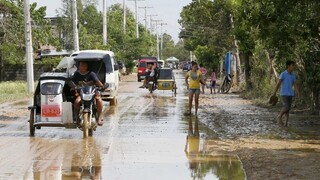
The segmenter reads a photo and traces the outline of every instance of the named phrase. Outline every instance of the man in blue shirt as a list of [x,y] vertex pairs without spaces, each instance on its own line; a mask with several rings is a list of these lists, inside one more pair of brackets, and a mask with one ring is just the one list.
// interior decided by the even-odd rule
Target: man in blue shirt
[[[287,61],[286,63],[287,67],[287,70],[286,70],[280,74],[278,83],[277,84],[275,91],[273,95],[275,96],[280,86],[281,86],[280,95],[283,103],[283,107],[278,117],[277,118],[280,124],[286,126],[288,126],[289,112],[291,108],[292,103],[292,99],[294,95],[294,90],[295,90],[298,96],[299,96],[298,88],[296,82],[296,76],[293,72],[295,68],[295,62],[291,61]],[[285,116],[285,121],[283,124],[282,118],[284,114]],[[293,88],[294,85],[294,89]]]

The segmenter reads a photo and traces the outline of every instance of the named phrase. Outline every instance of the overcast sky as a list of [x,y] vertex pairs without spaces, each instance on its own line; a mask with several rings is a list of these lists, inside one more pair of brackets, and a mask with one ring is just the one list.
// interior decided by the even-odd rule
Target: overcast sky
[[[147,15],[153,14],[151,15],[157,14],[158,16],[152,18],[159,20],[162,20],[162,23],[166,23],[167,25],[163,27],[163,32],[170,34],[173,38],[176,43],[178,40],[178,35],[180,26],[178,20],[180,17],[180,13],[183,7],[184,6],[189,4],[193,0],[147,0],[143,1],[139,0],[137,2],[139,7],[154,7],[147,9]],[[56,16],[56,10],[62,7],[61,0],[29,0],[30,3],[37,2],[39,6],[47,6],[47,16],[52,17]],[[138,10],[138,18],[140,23],[144,25],[145,14],[144,9],[140,8]],[[135,4],[134,0],[127,0],[127,7],[131,9],[134,13],[134,4]],[[109,7],[111,4],[120,3],[122,4],[123,0],[106,0]],[[102,11],[102,0],[96,0],[100,3],[98,9]],[[158,28],[159,32],[160,32],[160,27]],[[150,24],[150,22],[147,23]]]

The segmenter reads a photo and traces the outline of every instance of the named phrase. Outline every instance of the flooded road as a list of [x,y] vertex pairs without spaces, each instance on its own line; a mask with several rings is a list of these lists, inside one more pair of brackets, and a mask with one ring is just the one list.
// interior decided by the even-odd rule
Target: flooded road
[[193,179],[197,180],[216,179],[240,180],[247,179],[319,179],[320,173],[320,117],[300,114],[294,114],[290,115],[289,127],[285,128],[278,125],[275,118],[280,107],[256,107],[252,101],[242,99],[236,94],[200,94],[199,116],[184,116],[187,109],[187,96],[184,81],[184,74],[180,71],[175,71],[178,89],[176,98],[172,91],[155,91],[152,95],[145,89],[138,89],[142,82],[136,82],[136,76],[132,75],[123,77],[120,86],[117,106],[110,106],[106,102],[104,110],[104,125],[95,131],[93,138],[82,139],[82,132],[77,129],[54,128],[44,127],[36,129],[35,137],[29,137],[29,113],[26,107],[31,104],[29,99],[4,104],[0,105],[0,180],[15,179],[35,180],[78,179],[118,179],[122,180],[159,179],[180,180]]
[[136,82],[135,76],[127,77],[121,82],[117,106],[111,108],[107,103],[104,112],[104,125],[98,128],[93,137],[83,140],[81,131],[77,129],[51,128],[42,127],[40,130],[36,129],[35,137],[29,137],[28,125],[27,121],[29,114],[26,108],[29,102],[25,101],[5,104],[0,107],[0,153],[0,179],[126,179],[205,179],[246,179],[245,172],[237,154],[227,151],[212,149],[208,139],[218,139],[218,134],[203,124],[203,120],[195,116],[188,117],[183,115],[187,108],[187,97],[183,78],[184,74],[176,73],[178,89],[176,98],[171,91],[155,91],[152,95],[145,89],[139,89],[140,83]]

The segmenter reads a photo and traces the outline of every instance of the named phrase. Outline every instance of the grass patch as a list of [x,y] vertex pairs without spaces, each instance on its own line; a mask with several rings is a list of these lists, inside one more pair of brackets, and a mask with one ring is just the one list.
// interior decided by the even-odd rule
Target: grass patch
[[10,102],[26,98],[34,96],[33,95],[32,93],[28,93],[27,84],[27,82],[23,81],[9,81],[7,82],[1,82],[0,85],[0,103],[9,102]]

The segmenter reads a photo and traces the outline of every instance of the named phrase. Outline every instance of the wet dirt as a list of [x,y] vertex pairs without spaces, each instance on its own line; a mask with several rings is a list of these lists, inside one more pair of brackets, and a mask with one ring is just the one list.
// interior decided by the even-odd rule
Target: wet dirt
[[[218,150],[228,151],[236,154],[240,157],[247,175],[247,179],[317,179],[320,175],[320,130],[320,116],[311,116],[303,114],[290,114],[289,127],[283,127],[277,124],[276,117],[282,106],[262,108],[254,105],[252,101],[242,99],[236,94],[231,93],[229,94],[202,94],[200,100],[200,106],[201,112],[199,116],[203,123],[215,132],[217,140],[211,140],[207,141],[208,151],[213,153]],[[293,113],[299,110],[293,109]]]
[[96,130],[92,138],[82,139],[82,131],[75,129],[55,128],[51,127],[36,129],[35,137],[29,137],[28,123],[29,115],[27,107],[32,100],[28,99],[22,101],[6,103],[0,106],[0,171],[0,179],[184,179],[317,179],[320,174],[320,139],[319,132],[320,122],[318,116],[292,115],[289,128],[280,127],[274,118],[277,114],[278,109],[257,107],[250,101],[241,99],[237,94],[201,94],[199,116],[183,116],[187,108],[187,92],[184,83],[184,73],[175,70],[178,86],[178,93],[176,98],[171,91],[155,91],[152,95],[145,89],[138,89],[142,82],[136,82],[135,74],[122,77],[120,86],[117,106],[111,106],[106,102],[104,112],[104,125]]

